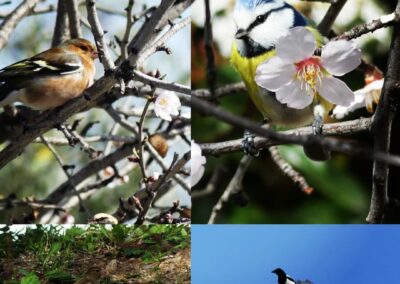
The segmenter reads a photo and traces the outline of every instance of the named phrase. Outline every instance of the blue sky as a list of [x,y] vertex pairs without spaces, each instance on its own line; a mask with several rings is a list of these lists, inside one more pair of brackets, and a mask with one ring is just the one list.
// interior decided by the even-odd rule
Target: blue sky
[[400,283],[398,279],[398,261],[400,253],[400,226],[334,225],[192,225],[192,284],[200,284],[227,283],[232,284],[239,283],[264,284],[277,283],[277,277],[270,272],[277,267],[282,268],[295,279],[310,279],[316,284],[353,284]]

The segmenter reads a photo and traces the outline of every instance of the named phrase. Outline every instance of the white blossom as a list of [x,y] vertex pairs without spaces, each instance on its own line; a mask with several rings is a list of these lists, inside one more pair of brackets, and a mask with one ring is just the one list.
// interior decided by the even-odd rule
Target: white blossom
[[156,115],[161,118],[170,122],[172,118],[171,115],[175,116],[179,114],[179,109],[181,105],[180,101],[177,95],[172,91],[162,91],[157,97],[154,104],[154,110]]
[[290,30],[288,34],[278,39],[276,46],[277,55],[265,61],[258,66],[255,81],[262,87],[276,93],[277,100],[291,108],[298,109],[302,109],[311,104],[317,94],[330,102],[337,105],[348,106],[354,101],[354,94],[343,81],[332,76],[341,76],[355,69],[361,62],[361,52],[352,41],[340,40],[330,42],[323,47],[321,51],[321,56],[315,56],[314,54],[317,48],[317,43],[314,36],[311,31],[303,27],[295,27]]
[[332,116],[337,119],[341,119],[348,115],[349,113],[361,108],[366,107],[371,114],[373,111],[373,106],[379,102],[380,94],[384,83],[384,79],[380,79],[372,82],[368,84],[363,88],[354,92],[355,96],[354,102],[347,107],[337,106],[333,109]]

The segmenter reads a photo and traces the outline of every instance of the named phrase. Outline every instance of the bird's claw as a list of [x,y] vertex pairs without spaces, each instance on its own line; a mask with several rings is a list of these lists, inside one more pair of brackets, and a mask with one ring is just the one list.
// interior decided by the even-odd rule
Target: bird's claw
[[253,157],[257,157],[259,155],[259,151],[255,146],[254,140],[255,136],[254,134],[247,130],[245,130],[242,142],[241,141],[241,146],[245,154]]

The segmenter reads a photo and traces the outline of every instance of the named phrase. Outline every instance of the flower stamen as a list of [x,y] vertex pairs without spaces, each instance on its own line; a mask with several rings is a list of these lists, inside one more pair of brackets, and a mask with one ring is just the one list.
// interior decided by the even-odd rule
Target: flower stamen
[[311,57],[295,64],[297,70],[296,77],[300,82],[301,89],[305,89],[307,94],[311,96],[316,93],[316,86],[321,83],[322,78],[323,74],[319,58]]

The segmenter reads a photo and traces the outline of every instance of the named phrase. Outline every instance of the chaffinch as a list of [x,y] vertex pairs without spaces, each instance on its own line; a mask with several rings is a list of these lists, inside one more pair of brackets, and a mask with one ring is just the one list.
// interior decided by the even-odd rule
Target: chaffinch
[[58,46],[45,51],[32,57],[15,63],[0,70],[0,107],[19,101],[33,109],[40,110],[44,110],[62,105],[67,101],[81,95],[84,90],[93,84],[93,80],[95,75],[95,68],[94,61],[98,56],[96,48],[91,42],[85,39],[70,39]]

